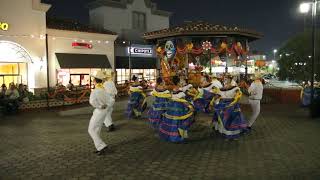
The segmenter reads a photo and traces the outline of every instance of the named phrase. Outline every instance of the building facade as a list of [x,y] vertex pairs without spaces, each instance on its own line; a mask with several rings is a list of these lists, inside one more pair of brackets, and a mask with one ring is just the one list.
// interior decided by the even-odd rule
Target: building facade
[[[49,9],[51,5],[41,3],[41,0],[2,0],[0,8],[0,19],[1,25],[0,36],[0,84],[6,84],[7,86],[12,82],[16,84],[27,84],[31,90],[45,88],[49,86],[53,87],[58,83],[67,84],[71,79],[76,85],[87,84],[91,82],[89,74],[98,69],[114,69],[114,41],[117,37],[116,33],[107,30],[91,28],[88,26],[83,26],[77,23],[67,22],[54,23],[46,18],[46,13]],[[78,77],[72,75],[77,73]],[[77,81],[72,79],[80,79]]]
[[115,44],[115,67],[117,74],[117,83],[123,83],[127,80],[129,80],[131,76],[136,75],[141,79],[154,80],[156,77],[157,69],[159,69],[159,64],[156,57],[155,48],[153,45],[149,45],[145,43],[142,37],[145,32],[152,31],[169,27],[169,18],[171,13],[166,11],[158,10],[156,4],[149,0],[120,0],[116,1],[112,0],[97,0],[87,5],[89,8],[90,22],[94,27],[107,28],[117,33],[118,34],[118,38]]

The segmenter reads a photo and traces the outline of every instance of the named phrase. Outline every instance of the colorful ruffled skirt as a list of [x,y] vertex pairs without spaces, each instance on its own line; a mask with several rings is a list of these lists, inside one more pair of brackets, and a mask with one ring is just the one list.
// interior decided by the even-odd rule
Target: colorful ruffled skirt
[[214,108],[213,123],[215,130],[218,131],[227,138],[234,138],[239,137],[242,132],[247,131],[247,123],[241,111],[239,103],[237,103],[233,105],[231,105],[232,100],[230,99],[221,99],[219,103],[214,105]]
[[204,95],[200,98],[195,99],[193,103],[194,103],[195,109],[198,112],[210,113],[210,108],[209,110],[211,100],[213,99],[214,95],[214,94],[206,90],[204,90],[203,94]]
[[134,117],[140,117],[145,109],[146,109],[147,105],[147,103],[145,101],[145,97],[142,93],[138,92],[132,92],[129,99],[127,107],[127,109],[126,113],[129,118]]
[[159,128],[159,124],[163,116],[166,111],[168,102],[168,98],[155,97],[155,100],[151,108],[149,109],[148,114],[150,124],[152,128],[157,129]]
[[186,107],[185,103],[170,101],[168,105],[168,108],[161,121],[159,125],[159,135],[160,139],[171,142],[183,142],[187,137],[188,139],[188,131],[192,123],[194,118],[193,114],[193,110],[187,107]]

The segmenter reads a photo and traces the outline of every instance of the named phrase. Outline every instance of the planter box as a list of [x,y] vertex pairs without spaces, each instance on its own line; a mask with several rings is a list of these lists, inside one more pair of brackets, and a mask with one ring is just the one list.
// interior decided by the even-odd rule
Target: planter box
[[272,100],[271,102],[279,103],[284,104],[298,104],[302,101],[300,99],[301,89],[295,89],[273,88],[265,88],[264,90],[264,94],[265,98],[271,98]]
[[[37,109],[46,108],[48,107],[48,103],[47,100],[34,100],[36,101],[31,101],[27,103],[22,103],[19,107],[20,110]],[[67,105],[72,105],[85,103],[89,101],[89,99],[90,98],[86,97],[79,102],[66,102],[59,100],[53,99],[49,99],[49,107],[59,107]]]

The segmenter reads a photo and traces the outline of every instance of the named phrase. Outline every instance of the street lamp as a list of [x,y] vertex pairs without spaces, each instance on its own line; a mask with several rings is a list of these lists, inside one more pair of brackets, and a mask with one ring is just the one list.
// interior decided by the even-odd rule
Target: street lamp
[[279,50],[275,49],[273,51],[274,56],[274,60],[276,60],[276,57],[275,59],[276,55],[276,54],[278,51]]
[[305,14],[309,12],[311,7],[312,9],[312,56],[311,67],[312,65],[311,72],[311,104],[310,108],[311,112],[311,116],[313,114],[312,112],[313,108],[312,107],[314,100],[314,76],[315,78],[314,71],[314,66],[316,54],[316,43],[315,38],[316,32],[315,34],[316,27],[316,23],[317,7],[317,3],[320,2],[316,0],[312,0],[312,2],[300,4],[300,12]]

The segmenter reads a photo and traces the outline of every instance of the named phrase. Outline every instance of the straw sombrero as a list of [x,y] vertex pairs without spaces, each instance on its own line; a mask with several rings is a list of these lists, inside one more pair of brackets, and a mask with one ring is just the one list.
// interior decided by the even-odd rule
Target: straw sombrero
[[91,74],[91,76],[97,79],[103,80],[107,77],[105,72],[103,71],[97,71],[95,74]]

